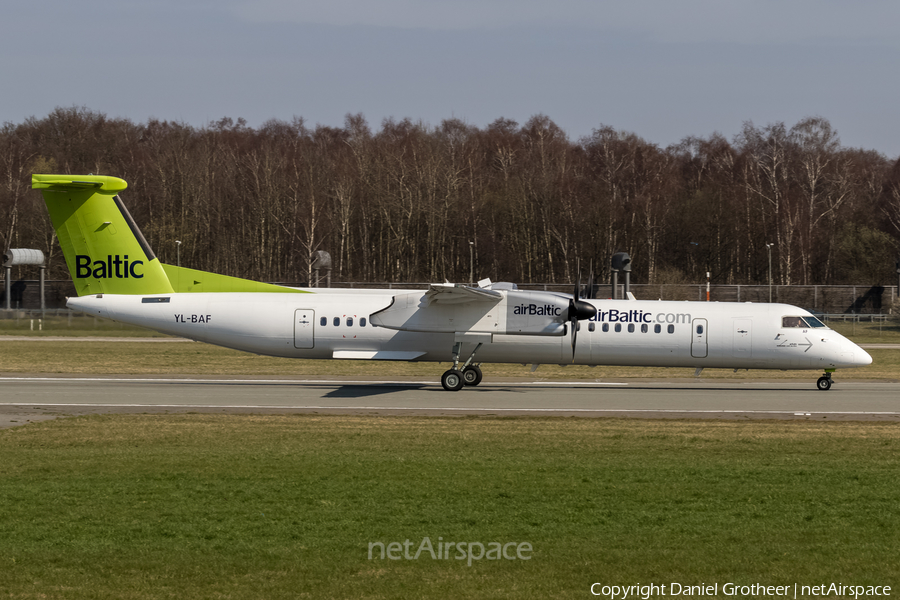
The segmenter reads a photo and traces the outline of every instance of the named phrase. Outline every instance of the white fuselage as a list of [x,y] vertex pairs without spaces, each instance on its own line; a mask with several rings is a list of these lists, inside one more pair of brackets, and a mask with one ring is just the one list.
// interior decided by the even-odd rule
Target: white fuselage
[[[460,353],[464,360],[481,341],[477,363],[572,364],[571,335],[519,335],[495,334],[467,337],[465,332],[437,333],[395,330],[371,325],[371,315],[388,307],[399,290],[331,290],[308,293],[189,293],[146,296],[102,294],[69,299],[67,306],[87,313],[187,338],[254,353],[290,358],[452,361],[454,342],[462,342]],[[579,322],[574,364],[760,369],[831,369],[871,364],[871,357],[857,345],[829,328],[783,327],[784,316],[808,316],[809,312],[790,305],[774,304],[607,300],[589,300],[598,309],[596,318]]]

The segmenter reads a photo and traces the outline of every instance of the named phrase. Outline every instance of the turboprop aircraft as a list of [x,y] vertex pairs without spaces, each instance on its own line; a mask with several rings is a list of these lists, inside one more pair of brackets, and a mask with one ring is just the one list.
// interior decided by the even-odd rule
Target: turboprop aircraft
[[824,373],[817,381],[818,390],[830,390],[834,370],[871,364],[872,359],[863,349],[823,324],[805,309],[783,304],[727,303],[581,299],[577,287],[574,294],[518,290],[514,284],[480,281],[477,286],[445,283],[429,285],[427,290],[304,289],[257,282],[164,264],[158,260],[118,195],[128,186],[124,180],[105,176],[33,175],[32,188],[41,189],[78,295],[66,302],[74,310],[183,337],[258,354],[296,358],[452,362],[440,381],[451,392],[482,381],[481,364],[498,363],[610,365],[681,367],[746,369],[818,369]]

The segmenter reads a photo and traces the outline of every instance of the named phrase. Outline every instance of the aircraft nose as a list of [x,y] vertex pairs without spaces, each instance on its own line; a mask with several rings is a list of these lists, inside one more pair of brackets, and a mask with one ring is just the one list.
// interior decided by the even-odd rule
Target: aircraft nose
[[849,367],[853,367],[866,366],[872,364],[873,361],[871,356],[867,352],[857,345],[848,340],[841,349],[841,361]]
[[871,356],[866,351],[861,348],[857,347],[854,353],[855,364],[860,366],[864,366],[872,364],[873,360]]

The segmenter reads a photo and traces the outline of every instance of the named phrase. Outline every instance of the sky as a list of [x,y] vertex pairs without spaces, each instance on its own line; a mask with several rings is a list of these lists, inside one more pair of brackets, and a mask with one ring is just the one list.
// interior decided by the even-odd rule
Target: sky
[[342,126],[346,114],[362,113],[376,131],[385,118],[410,119],[435,126],[452,117],[482,128],[501,117],[523,123],[536,114],[548,115],[574,141],[604,125],[633,133],[664,148],[688,136],[706,137],[716,132],[732,139],[747,120],[759,126],[783,121],[789,127],[809,115],[829,119],[844,146],[875,150],[892,159],[900,157],[900,42],[900,2],[816,0],[340,0],[309,2],[303,0],[33,0],[5,4],[0,22],[0,122],[19,123],[29,117],[43,118],[56,107],[80,106],[140,123],[153,118],[202,126],[224,117],[243,118],[254,128],[271,119],[304,118],[308,125]]

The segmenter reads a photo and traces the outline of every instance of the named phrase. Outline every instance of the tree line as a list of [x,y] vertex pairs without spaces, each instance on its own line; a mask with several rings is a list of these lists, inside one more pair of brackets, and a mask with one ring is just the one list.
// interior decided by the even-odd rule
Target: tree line
[[362,115],[346,115],[343,127],[308,126],[303,119],[268,122],[256,129],[227,117],[202,127],[160,120],[137,123],[74,106],[0,128],[0,246],[40,248],[51,258],[49,278],[69,277],[39,192],[30,190],[31,173],[101,174],[122,177],[130,186],[122,197],[161,261],[175,264],[178,239],[182,266],[267,281],[308,282],[312,254],[321,249],[332,254],[334,281],[467,281],[472,257],[476,276],[525,283],[569,283],[592,270],[599,280],[608,277],[610,255],[623,250],[633,256],[633,282],[672,283],[704,280],[708,270],[714,283],[765,283],[768,276],[768,245],[776,284],[894,284],[900,228],[900,163],[875,151],[843,147],[830,123],[822,117],[805,118],[791,127],[779,122],[760,127],[748,121],[731,141],[720,135],[687,138],[664,149],[631,133],[604,126],[572,141],[547,115],[536,115],[523,124],[500,118],[482,129],[452,118],[435,125],[388,118],[375,130]]

